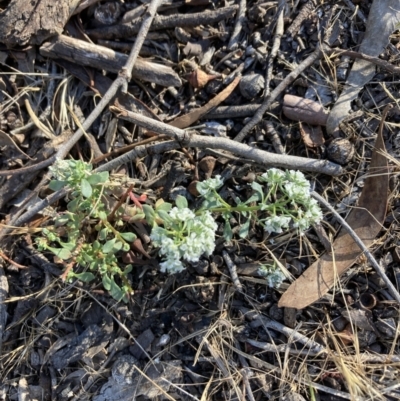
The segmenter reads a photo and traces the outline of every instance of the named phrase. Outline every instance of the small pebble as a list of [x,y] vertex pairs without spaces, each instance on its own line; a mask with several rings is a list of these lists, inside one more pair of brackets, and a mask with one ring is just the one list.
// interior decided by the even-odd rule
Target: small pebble
[[348,140],[344,138],[336,138],[328,145],[327,149],[327,153],[328,159],[341,165],[344,165],[350,162],[353,157],[354,153],[354,147],[352,143]]
[[252,99],[258,95],[265,85],[265,81],[264,77],[260,74],[252,74],[250,75],[243,76],[241,80],[239,85],[240,91],[243,97],[247,99]]

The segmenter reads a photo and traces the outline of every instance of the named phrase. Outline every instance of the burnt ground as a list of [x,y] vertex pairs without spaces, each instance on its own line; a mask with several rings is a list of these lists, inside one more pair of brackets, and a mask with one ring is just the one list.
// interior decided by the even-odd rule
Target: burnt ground
[[[50,159],[87,119],[125,63],[142,21],[146,19],[146,6],[134,1],[82,1],[83,7],[72,12],[77,2],[61,1],[55,11],[44,1],[36,1],[34,10],[18,1],[1,1],[0,70],[0,168],[3,173],[0,186],[1,230],[0,306],[1,364],[0,399],[9,400],[305,400],[399,400],[399,306],[395,293],[382,278],[386,276],[397,292],[400,280],[398,175],[399,157],[399,32],[395,29],[399,17],[393,1],[269,1],[214,2],[207,0],[163,2],[145,40],[128,86],[129,95],[118,94],[119,105],[134,112],[183,129],[190,127],[203,136],[216,141],[195,147],[181,141],[171,149],[156,151],[156,146],[166,140],[165,127],[159,131],[124,120],[108,104],[86,130],[88,134],[67,151],[70,158],[95,161],[95,168],[140,145],[147,146],[148,153],[112,167],[112,178],[120,183],[114,199],[120,199],[132,183],[134,196],[153,206],[158,198],[173,202],[178,193],[186,196],[192,209],[200,206],[192,187],[195,181],[220,175],[225,179],[220,195],[230,203],[250,196],[249,184],[270,166],[301,169],[317,192],[354,228],[359,223],[350,212],[358,207],[366,211],[357,232],[383,270],[380,275],[361,251],[346,255],[351,237],[339,246],[343,231],[336,215],[323,206],[323,220],[300,235],[294,228],[280,234],[269,234],[254,224],[244,240],[238,234],[243,223],[238,215],[230,220],[234,235],[230,242],[223,239],[224,220],[217,215],[218,230],[215,252],[196,263],[186,263],[186,271],[171,276],[160,272],[158,253],[149,240],[150,228],[144,221],[126,222],[124,228],[140,236],[129,252],[117,254],[120,265],[134,264],[128,278],[134,291],[126,302],[116,302],[97,280],[91,283],[61,279],[67,263],[37,249],[35,241],[45,227],[53,227],[55,215],[66,210],[65,196],[36,211],[39,200],[51,198],[45,167],[36,170],[33,166]],[[338,265],[327,264],[334,280],[324,289],[315,285],[319,273],[302,276],[314,263],[333,251]],[[289,277],[277,288],[270,288],[258,268],[263,264],[285,268]],[[355,92],[348,103],[349,109],[339,109],[349,88]],[[258,160],[240,143],[265,152]],[[38,21],[47,12],[54,20],[48,25]],[[381,155],[378,165],[370,168],[373,152]],[[380,131],[386,149],[374,145]],[[286,292],[299,277],[297,293]],[[271,153],[279,156],[277,166],[267,159]],[[378,180],[365,179],[374,167]],[[24,6],[29,16],[19,28]],[[360,60],[359,52],[369,54],[369,62]],[[383,114],[387,104],[394,106],[384,119]],[[17,219],[35,209],[23,223]],[[296,166],[290,156],[304,158]],[[12,172],[26,166],[22,174]],[[331,272],[337,267],[341,278]]]

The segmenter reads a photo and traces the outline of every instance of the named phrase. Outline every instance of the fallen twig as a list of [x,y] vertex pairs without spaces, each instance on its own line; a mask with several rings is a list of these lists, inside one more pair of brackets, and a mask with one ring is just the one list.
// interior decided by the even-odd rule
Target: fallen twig
[[237,14],[235,23],[231,37],[227,47],[228,50],[233,50],[237,48],[238,46],[239,36],[243,28],[243,25],[246,19],[246,0],[239,0],[239,6]]
[[233,261],[232,260],[229,254],[226,250],[222,250],[222,255],[229,270],[232,281],[237,291],[242,292],[243,292],[243,286],[240,281],[237,272],[237,268]]
[[280,0],[278,6],[276,26],[276,29],[272,47],[268,58],[267,69],[265,84],[265,90],[264,97],[267,98],[270,94],[270,83],[272,79],[273,65],[275,59],[278,53],[280,46],[282,37],[284,32],[284,12],[286,5],[286,0]]
[[[164,134],[180,142],[178,146],[219,149],[224,150],[253,161],[265,166],[272,166],[290,169],[298,169],[307,171],[318,172],[330,175],[338,175],[342,173],[342,168],[338,165],[331,162],[286,155],[279,155],[254,148],[244,144],[240,144],[233,140],[221,137],[215,138],[192,134],[187,131],[176,128],[164,123],[151,119],[139,114],[123,109],[120,107],[111,106],[111,110],[116,113],[120,118],[134,123],[142,127],[158,133]],[[139,155],[147,153],[146,149],[136,148],[136,150],[128,153],[112,161],[112,167],[107,167],[104,169],[108,170],[131,160]],[[165,146],[169,142],[165,142],[160,146]],[[153,149],[158,149],[156,144]]]
[[[154,21],[151,27],[151,30],[171,29],[177,27],[188,27],[212,24],[216,23],[226,18],[229,18],[233,16],[238,8],[235,4],[234,6],[226,7],[215,10],[209,10],[198,13],[179,14],[164,16],[158,16]],[[142,22],[142,16],[128,24],[121,24],[98,28],[87,31],[88,35],[96,39],[111,39],[131,37],[137,33]]]
[[[108,48],[63,35],[60,35],[44,43],[40,48],[40,53],[44,56],[54,59],[64,59],[81,65],[112,72],[119,72],[124,66],[128,60],[128,56]],[[153,82],[161,86],[169,87],[170,86],[180,87],[182,83],[178,75],[169,67],[161,64],[150,62],[144,59],[137,59],[132,71],[132,76],[138,79],[149,82]]]

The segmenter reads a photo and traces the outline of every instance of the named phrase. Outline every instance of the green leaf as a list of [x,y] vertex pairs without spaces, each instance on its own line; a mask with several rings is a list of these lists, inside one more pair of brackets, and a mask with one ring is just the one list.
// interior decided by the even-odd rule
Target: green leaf
[[226,241],[230,241],[232,239],[233,235],[233,234],[229,220],[226,220],[225,223],[223,233],[223,237],[224,237]]
[[72,252],[76,247],[76,243],[75,241],[73,242],[66,242],[58,241],[59,243],[62,247],[63,248],[68,250]]
[[85,272],[81,273],[74,273],[74,277],[75,277],[79,280],[80,280],[84,282],[89,282],[95,279],[95,277],[93,273],[88,272]]
[[258,193],[254,193],[245,203],[245,204],[249,204],[249,203],[261,201],[262,199],[261,195]]
[[188,203],[186,198],[180,195],[178,195],[175,201],[175,203],[179,210],[180,209],[186,208],[188,207]]
[[114,245],[112,251],[113,249],[113,253],[114,253],[122,249],[123,245],[124,244],[120,241],[117,241]]
[[105,273],[102,277],[102,283],[104,288],[108,291],[111,289],[111,278],[106,274]]
[[154,225],[155,216],[156,216],[154,209],[150,206],[145,204],[143,205],[142,205],[146,220],[149,225],[152,226]]
[[116,242],[116,238],[113,238],[105,243],[102,248],[102,252],[106,254],[110,253],[113,249]]
[[131,264],[130,264],[126,266],[124,271],[123,272],[124,276],[125,275],[129,274],[132,270],[133,268]]
[[127,233],[120,233],[121,237],[126,241],[129,242],[133,242],[137,237],[134,233],[130,232],[125,232]]
[[58,216],[55,220],[55,226],[58,227],[62,226],[66,224],[70,221],[70,218],[68,214],[64,214],[60,216]]
[[157,206],[156,207],[156,211],[163,210],[167,212],[169,212],[171,210],[172,206],[172,204],[167,202],[164,202],[162,203]]
[[128,243],[124,243],[123,246],[122,250],[125,252],[128,252],[130,249],[130,245]]
[[170,217],[168,213],[163,210],[159,210],[161,211],[157,211],[157,212],[159,216],[163,221],[165,223],[170,223],[170,225],[173,221],[171,217]]
[[107,220],[107,216],[106,212],[102,211],[101,211],[98,213],[99,219],[104,221]]
[[82,179],[81,184],[81,192],[84,197],[87,198],[91,197],[91,196],[93,192],[92,186],[90,184],[86,179]]
[[250,219],[246,219],[248,220],[240,227],[239,234],[240,238],[244,238],[247,237],[249,231],[250,225],[251,220]]
[[68,211],[72,212],[73,213],[77,211],[78,205],[80,200],[81,199],[77,198],[68,203],[67,207]]
[[262,195],[263,195],[263,186],[262,186],[258,183],[255,181],[254,180],[251,184],[251,188]]
[[72,256],[71,252],[67,249],[63,248],[58,248],[48,247],[47,249],[51,251],[54,255],[63,260],[67,260],[71,258]]
[[57,191],[61,189],[66,185],[66,181],[52,180],[51,180],[49,184],[49,188],[53,190],[53,191]]
[[109,231],[108,228],[104,228],[100,231],[99,232],[98,239],[101,241],[107,240],[106,239]]
[[105,172],[95,173],[93,174],[87,178],[87,180],[91,185],[95,186],[99,184],[107,182],[109,178],[109,172],[107,171],[103,171]]
[[110,294],[117,302],[121,301],[125,294],[122,290],[115,282],[113,278],[112,277],[111,282]]

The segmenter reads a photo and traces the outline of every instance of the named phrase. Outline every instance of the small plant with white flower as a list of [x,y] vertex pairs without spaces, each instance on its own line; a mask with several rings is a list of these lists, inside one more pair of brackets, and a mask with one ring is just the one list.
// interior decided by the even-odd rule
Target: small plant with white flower
[[[208,256],[213,253],[215,246],[215,238],[218,226],[215,220],[215,216],[221,216],[225,220],[223,234],[227,241],[234,237],[230,223],[234,214],[242,219],[238,234],[242,239],[247,236],[251,224],[259,224],[270,234],[293,228],[301,232],[321,219],[322,213],[316,202],[310,195],[310,184],[301,172],[293,171],[282,171],[278,169],[270,169],[251,184],[253,193],[248,200],[242,200],[234,196],[235,205],[231,205],[221,197],[218,191],[224,183],[220,176],[197,183],[197,190],[204,200],[200,210],[190,210],[187,199],[179,195],[173,205],[160,199],[152,206],[144,204],[136,217],[146,221],[151,229],[150,237],[162,260],[160,264],[162,272],[173,274],[185,269],[184,262],[198,262],[202,256]],[[123,210],[115,210],[113,222],[109,221],[109,212],[105,194],[112,185],[107,172],[93,172],[90,164],[81,161],[69,160],[58,160],[50,170],[55,179],[51,181],[49,187],[55,191],[65,187],[69,188],[67,210],[56,218],[53,230],[46,228],[42,230],[43,236],[36,239],[39,250],[49,250],[67,265],[63,277],[68,280],[77,279],[88,282],[94,279],[96,272],[100,274],[103,286],[117,300],[127,301],[128,294],[132,291],[128,276],[133,266],[129,265],[123,267],[119,260],[119,252],[129,252],[131,243],[137,238],[133,232],[123,232],[115,227],[124,227]],[[270,285],[277,285],[285,277],[277,271],[268,268],[263,270]],[[78,273],[74,271],[74,265],[80,265],[84,272]]]
[[[121,233],[114,227],[125,224],[119,219],[119,212],[116,213],[116,220],[111,224],[108,220],[108,213],[104,193],[110,184],[108,172],[94,173],[90,164],[77,160],[58,160],[50,170],[54,178],[48,186],[55,191],[67,187],[71,190],[68,197],[67,211],[59,215],[55,220],[55,225],[52,230],[46,228],[42,230],[43,236],[35,239],[39,250],[49,250],[66,264],[66,269],[62,278],[68,281],[75,279],[87,282],[94,280],[96,272],[100,274],[104,288],[118,301],[122,300],[127,301],[127,294],[133,291],[127,277],[132,268],[131,264],[121,268],[116,254],[120,251],[129,251],[131,242],[137,237],[134,233],[130,232]],[[74,263],[80,265],[84,271],[80,273],[76,273],[73,268]],[[89,241],[87,237],[93,237],[94,232],[94,241]]]
[[279,233],[292,227],[301,232],[322,219],[322,213],[317,202],[310,196],[310,183],[300,171],[284,171],[272,168],[258,178],[258,182],[254,181],[251,185],[254,192],[250,198],[244,201],[234,197],[236,205],[232,206],[222,199],[217,190],[224,184],[220,176],[197,184],[197,190],[205,199],[201,209],[216,213],[221,213],[225,221],[224,237],[228,240],[232,238],[232,232],[229,221],[233,216],[233,212],[239,212],[245,220],[239,232],[239,237],[246,238],[252,221],[262,225],[265,231],[269,233]]

